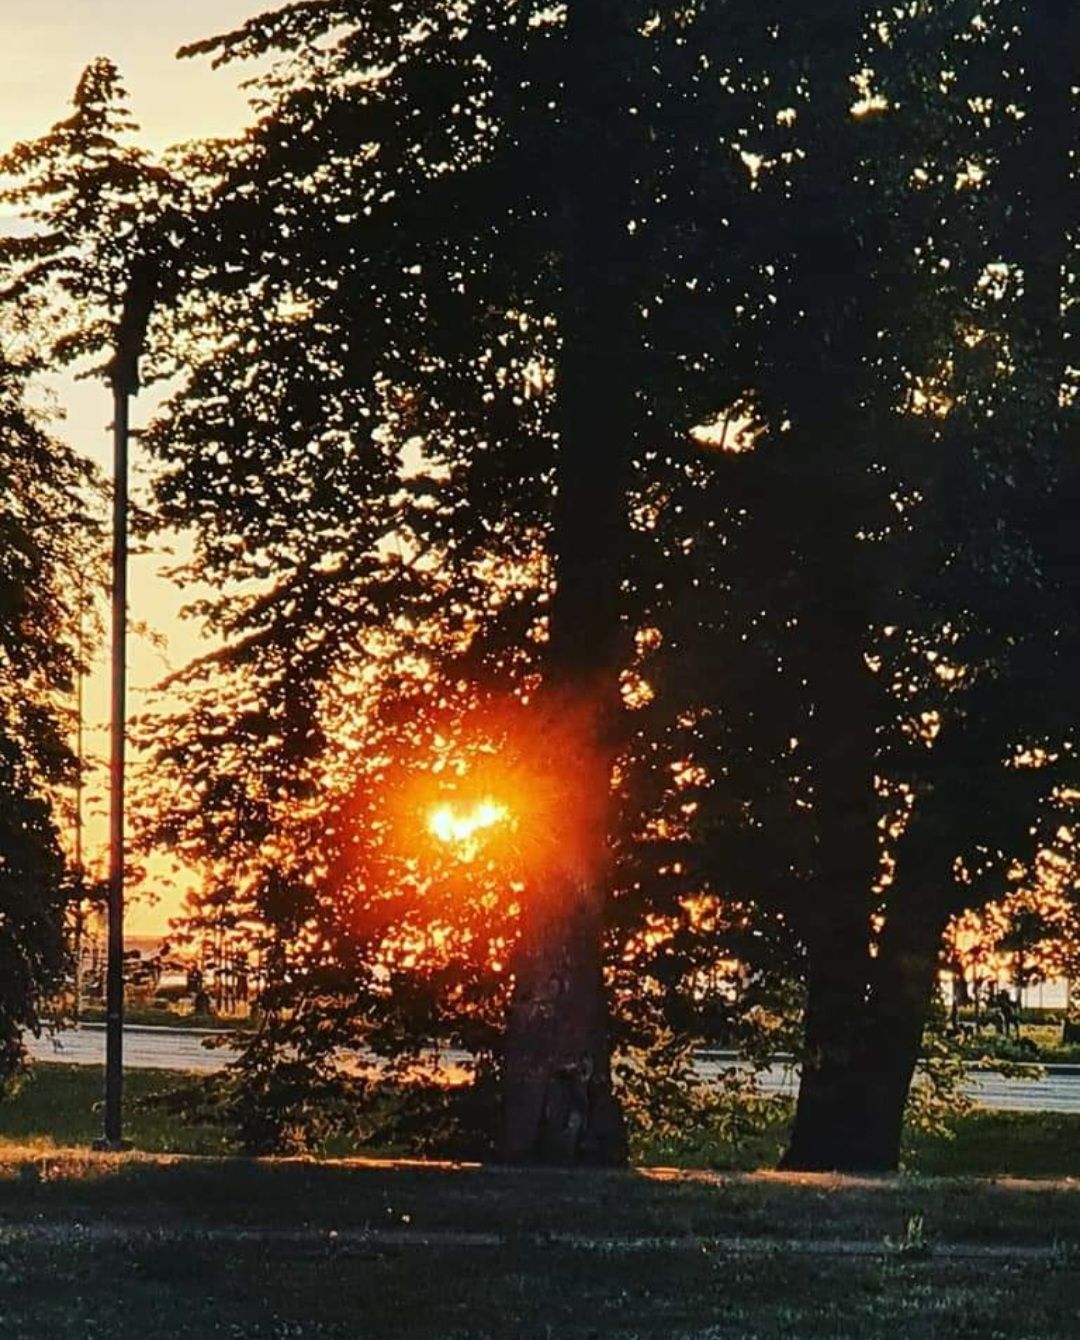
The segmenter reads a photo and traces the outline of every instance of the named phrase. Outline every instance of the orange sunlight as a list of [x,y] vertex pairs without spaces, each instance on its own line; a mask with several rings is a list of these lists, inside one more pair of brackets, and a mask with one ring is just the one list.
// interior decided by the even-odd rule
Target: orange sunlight
[[533,907],[568,877],[582,883],[601,870],[609,855],[604,837],[611,786],[611,766],[588,705],[549,695],[541,703],[494,699],[431,719],[378,779],[373,804],[386,817],[381,851],[431,892],[461,905],[482,904],[486,917],[497,903],[507,914],[516,914],[527,888],[527,902]]
[[467,811],[460,814],[451,804],[442,804],[431,810],[428,819],[428,830],[441,842],[456,847],[459,858],[465,861],[472,861],[480,850],[482,832],[508,820],[511,814],[506,806],[486,797]]

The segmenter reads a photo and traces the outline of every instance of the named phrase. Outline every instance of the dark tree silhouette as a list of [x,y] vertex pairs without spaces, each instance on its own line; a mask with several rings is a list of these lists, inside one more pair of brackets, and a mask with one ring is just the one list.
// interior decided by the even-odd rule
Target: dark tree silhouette
[[[261,585],[204,607],[229,646],[195,675],[235,674],[235,695],[196,708],[168,751],[197,787],[173,824],[182,841],[231,861],[251,850],[252,906],[287,956],[319,902],[313,871],[257,853],[337,752],[326,731],[328,699],[381,655],[399,668],[379,686],[384,723],[347,757],[366,780],[367,832],[335,857],[364,904],[389,883],[374,797],[392,787],[392,770],[362,764],[438,734],[440,713],[465,733],[497,687],[530,699],[524,735],[558,740],[540,765],[557,812],[589,820],[523,900],[504,1060],[504,1150],[515,1158],[618,1158],[622,1137],[608,1092],[604,925],[639,926],[646,904],[678,917],[688,892],[706,892],[782,928],[807,957],[806,1065],[789,1162],[794,1166],[890,1166],[944,923],[952,909],[980,899],[1024,847],[1048,778],[1003,765],[1046,727],[1035,707],[1049,662],[1030,613],[1042,587],[1028,511],[1060,472],[1060,453],[1028,432],[1032,378],[1005,239],[1013,196],[1005,173],[1027,153],[1024,123],[1005,91],[1013,70],[1005,29],[957,0],[896,17],[838,3],[804,13],[783,4],[650,14],[580,5],[558,15],[414,7],[385,22],[360,6],[292,5],[199,48],[223,60],[283,51],[258,122],[240,143],[194,150],[187,169],[212,181],[189,246],[189,323],[217,341],[158,430],[166,517],[199,526],[199,575]],[[673,831],[630,861],[662,872],[610,903],[609,836],[634,831],[632,804],[614,829],[605,775],[655,753],[661,739],[693,806],[688,859],[658,864]],[[658,708],[632,732],[616,692],[650,628],[659,629]],[[329,883],[320,926],[340,916],[341,886]],[[402,673],[406,647],[425,673]]]
[[[158,838],[208,871],[204,914],[249,930],[265,964],[264,1025],[238,1069],[252,1145],[272,1147],[303,1123],[310,1093],[347,1097],[334,1049],[360,1043],[408,1062],[425,1042],[458,1042],[501,1067],[504,1155],[516,1159],[619,1162],[625,1141],[610,1078],[610,988],[637,1018],[657,1003],[698,1028],[708,974],[733,945],[753,968],[806,974],[804,1063],[790,1167],[892,1167],[945,922],[1000,891],[1054,815],[1071,755],[1075,558],[1066,524],[1075,494],[1063,307],[1071,95],[1059,60],[1035,64],[1057,10],[945,0],[894,11],[845,3],[525,6],[302,0],[188,50],[224,62],[274,56],[243,136],[184,148],[173,180],[138,169],[118,196],[96,190],[95,161],[128,171],[109,136],[112,67],[94,66],[80,104],[102,135],[21,150],[33,200],[60,192],[38,283],[62,254],[95,256],[93,307],[115,318],[135,257],[154,266],[170,309],[153,326],[155,367],[181,386],[152,430],[161,523],[193,528],[197,609],[220,646],[170,686],[187,698],[160,748]],[[513,789],[518,827],[459,858],[438,850],[420,817],[435,803],[474,801]],[[113,249],[114,217],[134,247]]]
[[[149,442],[167,466],[159,494],[167,521],[198,526],[195,572],[224,592],[202,608],[228,644],[189,677],[211,691],[174,730],[166,754],[183,782],[167,827],[189,851],[235,864],[254,919],[273,926],[267,953],[290,954],[309,918],[343,921],[369,945],[338,958],[337,983],[422,913],[387,904],[389,830],[372,808],[393,789],[393,768],[377,759],[405,755],[456,713],[467,753],[471,734],[491,729],[564,832],[552,835],[503,936],[517,939],[509,1025],[501,1045],[505,1154],[516,1159],[619,1161],[625,1145],[610,1083],[607,1007],[601,970],[611,878],[609,776],[626,739],[619,675],[632,657],[634,605],[627,598],[629,537],[654,454],[692,456],[688,432],[715,403],[722,374],[692,314],[730,286],[723,264],[702,262],[715,211],[747,178],[716,131],[738,108],[705,74],[722,30],[691,9],[656,16],[644,6],[583,5],[561,12],[408,5],[387,18],[361,5],[291,5],[198,48],[224,61],[278,50],[286,58],[266,83],[262,117],[240,142],[191,150],[186,171],[212,182],[185,242],[179,319],[208,346]],[[266,835],[292,830],[318,775],[347,778],[324,802],[354,818],[321,828],[321,847],[290,841],[288,859],[267,855]],[[327,730],[334,703],[354,720],[352,748]],[[372,711],[360,684],[378,661],[381,709]],[[319,878],[303,868],[316,851],[337,876],[316,893]],[[353,1011],[370,1038],[370,1006]],[[345,884],[355,911],[341,918]]]
[[1073,718],[1065,694],[1077,629],[1045,552],[1043,509],[1072,470],[1045,393],[1038,393],[1043,353],[1024,318],[1019,254],[1008,246],[1016,199],[1012,177],[1055,123],[1023,114],[1036,74],[1023,71],[1010,31],[1012,12],[978,17],[970,6],[942,3],[865,28],[856,115],[829,56],[806,30],[804,78],[820,92],[800,101],[800,87],[775,70],[769,87],[796,112],[803,167],[786,173],[763,138],[761,184],[774,209],[766,316],[748,332],[747,400],[759,433],[751,449],[730,456],[717,473],[717,490],[744,508],[744,523],[728,529],[717,557],[717,673],[727,688],[695,757],[718,770],[711,853],[735,887],[766,896],[805,949],[807,984],[803,1078],[787,1165],[814,1168],[895,1168],[904,1103],[921,1039],[944,926],[954,912],[1000,892],[1015,861],[1032,860],[1035,828],[1051,819],[1057,775],[1015,763],[1048,743],[1067,776]]
[[5,321],[4,351],[0,358],[0,1086],[8,1081],[24,1059],[23,1031],[40,1032],[43,1006],[61,984],[67,963],[63,918],[74,887],[60,841],[65,788],[73,781],[75,761],[68,745],[80,602],[90,602],[91,583],[79,583],[77,574],[93,573],[92,543],[101,541],[92,513],[93,475],[71,450],[50,435],[42,418],[27,405],[26,382],[34,365],[21,350],[19,323]]

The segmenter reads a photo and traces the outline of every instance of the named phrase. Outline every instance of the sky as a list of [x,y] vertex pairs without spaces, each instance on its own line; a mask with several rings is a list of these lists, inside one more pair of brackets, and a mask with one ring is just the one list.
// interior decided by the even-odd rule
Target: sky
[[0,122],[6,142],[40,134],[62,116],[81,71],[94,57],[107,56],[121,69],[148,148],[159,149],[180,140],[233,131],[244,117],[244,96],[236,89],[236,71],[212,71],[205,59],[175,61],[174,52],[184,43],[230,29],[252,14],[274,6],[270,0],[260,7],[258,0],[1,0],[0,5]]
[[[174,52],[185,43],[232,29],[249,16],[274,7],[274,0],[95,0],[0,0],[0,140],[5,148],[17,140],[37,137],[70,113],[70,99],[82,69],[97,56],[108,56],[120,68],[144,145],[153,151],[187,139],[231,133],[244,123],[247,105],[237,83],[252,72],[240,66],[215,72],[205,58],[176,61]],[[183,596],[158,574],[166,561],[160,554],[133,559],[130,582],[131,620],[149,625],[166,641],[163,649],[144,637],[132,637],[129,652],[129,712],[139,712],[147,689],[201,649],[195,630],[178,618]],[[103,383],[73,382],[65,376],[51,383],[67,415],[60,432],[107,469],[111,467],[111,398]],[[180,893],[164,891],[156,906],[138,898],[130,905],[125,928],[133,935],[163,934],[169,917],[179,910]],[[104,660],[95,669],[86,694],[90,749],[102,757],[107,753],[107,675]],[[87,816],[88,865],[104,836],[103,817]],[[145,392],[132,406],[135,427],[153,410],[153,396]],[[133,447],[133,475],[139,476],[138,444]],[[160,880],[161,870],[151,867],[154,884]]]

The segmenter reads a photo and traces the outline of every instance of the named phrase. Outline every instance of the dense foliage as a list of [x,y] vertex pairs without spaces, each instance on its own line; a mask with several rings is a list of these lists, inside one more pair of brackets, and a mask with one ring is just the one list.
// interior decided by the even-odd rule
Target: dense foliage
[[[345,1097],[337,1053],[350,1046],[409,1068],[428,1047],[458,1046],[478,1059],[483,1078],[518,1049],[549,1047],[571,1108],[607,1055],[607,1025],[586,982],[603,965],[618,1042],[661,1049],[673,1029],[676,1069],[695,1037],[723,1037],[766,1052],[804,990],[804,1074],[790,1162],[802,1166],[892,1166],[946,923],[1031,881],[1074,801],[1076,621],[1074,386],[1069,363],[1073,94],[1065,60],[1074,21],[1050,4],[932,0],[884,9],[847,3],[537,4],[299,0],[188,50],[219,62],[268,61],[244,135],[178,150],[165,173],[121,148],[116,73],[100,62],[83,78],[75,119],[10,158],[52,241],[11,258],[25,287],[60,284],[89,316],[59,353],[115,342],[122,298],[152,278],[161,300],[151,331],[151,366],[178,386],[151,429],[160,524],[192,529],[197,609],[218,648],[175,678],[148,741],[158,752],[156,819],[145,841],[167,843],[204,876],[195,916],[258,956],[262,1028],[236,1071],[252,1145],[269,1148]],[[587,1028],[539,1040],[520,1025],[523,980],[530,1010],[596,1015]],[[486,805],[484,826],[454,829],[454,816]]]
[[[558,209],[578,183],[550,177],[568,128],[593,150],[570,165],[603,178],[602,206],[623,213],[615,320],[597,320],[595,339],[611,340],[593,377],[634,376],[634,407],[611,426],[634,443],[623,497],[634,537],[623,561],[624,697],[619,864],[610,953],[628,1020],[673,1003],[685,1028],[725,953],[759,976],[810,955],[809,1039],[826,1092],[808,1140],[833,1127],[823,1159],[840,1158],[861,1127],[888,1029],[903,1035],[913,1060],[925,1000],[947,916],[988,896],[1032,849],[1031,830],[1051,789],[1044,770],[1006,765],[1068,735],[1069,598],[1042,549],[1041,510],[1067,473],[1040,372],[1014,210],[1017,175],[1032,155],[1031,80],[1002,15],[953,2],[878,19],[845,5],[801,15],[786,6],[647,14],[611,47],[617,121],[570,120],[572,68],[559,17],[501,9],[402,11],[390,25],[352,7],[299,5],[208,47],[226,57],[283,49],[261,123],[211,163],[213,243],[193,306],[201,329],[242,330],[204,359],[160,429],[167,516],[200,523],[200,570],[226,594],[207,610],[230,644],[201,670],[216,691],[175,735],[171,753],[190,780],[206,774],[176,832],[248,877],[249,909],[305,966],[280,975],[288,1037],[371,1038],[399,1053],[404,1039],[494,1040],[501,1012],[489,964],[505,969],[506,907],[473,878],[474,917],[463,918],[459,880],[386,868],[417,847],[385,840],[404,755],[425,772],[468,740],[505,755],[508,690],[532,691],[553,554],[546,487],[558,458],[561,285],[585,282],[557,264],[566,240]],[[329,825],[331,775],[363,823]],[[418,974],[418,909],[440,945]],[[380,962],[412,935],[405,974]],[[464,926],[478,958],[451,950]],[[599,145],[621,170],[597,167]],[[220,693],[222,664],[238,697]]]
[[18,355],[18,332],[9,329],[4,353],[0,353],[0,1086],[10,1079],[24,1059],[23,1030],[40,1030],[43,1006],[60,985],[66,964],[64,917],[73,886],[60,838],[65,787],[73,780],[74,759],[67,744],[81,605],[89,607],[94,569],[91,471],[71,449],[55,438],[27,400],[27,366]]
[[[613,699],[643,607],[618,608],[630,561],[618,532],[648,510],[658,451],[670,472],[696,455],[688,432],[714,403],[716,359],[692,316],[707,289],[730,285],[719,263],[707,276],[702,244],[715,204],[745,173],[708,134],[684,157],[681,130],[714,122],[725,101],[702,75],[715,34],[691,15],[605,19],[610,79],[577,78],[583,41],[558,15],[479,5],[453,12],[431,7],[377,21],[360,7],[297,6],[216,45],[225,56],[286,47],[269,87],[272,109],[240,144],[198,151],[198,170],[221,176],[196,227],[211,235],[187,301],[201,335],[221,330],[153,437],[167,467],[160,493],[169,519],[199,525],[198,573],[224,593],[202,608],[228,644],[189,677],[201,705],[173,728],[168,756],[185,784],[168,829],[192,856],[221,864],[229,915],[267,926],[266,952],[289,957],[288,984],[270,998],[274,1035],[323,1052],[358,1037],[397,1054],[437,1037],[492,1052],[518,906],[541,898],[566,850],[585,843],[583,817],[604,807],[569,774],[587,771],[597,677]],[[433,802],[507,791],[518,822],[511,852],[485,849],[485,861],[440,860],[416,824]],[[640,932],[639,906],[611,938],[616,962]],[[688,217],[682,196],[713,166]],[[666,312],[683,305],[682,334]]]

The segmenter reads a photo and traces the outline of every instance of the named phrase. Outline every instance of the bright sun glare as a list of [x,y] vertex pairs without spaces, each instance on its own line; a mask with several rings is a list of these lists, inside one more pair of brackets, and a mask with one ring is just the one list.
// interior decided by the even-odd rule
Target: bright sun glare
[[479,802],[469,810],[459,813],[451,804],[444,804],[432,809],[428,819],[428,829],[439,841],[460,846],[467,860],[475,851],[477,833],[505,821],[510,815],[507,807],[490,799],[486,799]]

